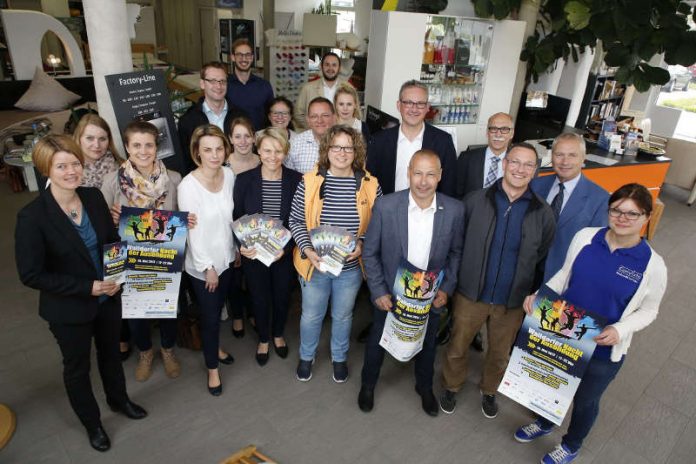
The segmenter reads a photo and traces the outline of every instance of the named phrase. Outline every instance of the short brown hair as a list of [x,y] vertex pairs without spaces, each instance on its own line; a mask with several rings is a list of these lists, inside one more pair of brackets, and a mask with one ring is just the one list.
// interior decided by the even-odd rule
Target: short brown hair
[[200,72],[200,78],[203,80],[207,79],[206,78],[206,73],[209,68],[213,68],[222,70],[225,74],[226,76],[227,74],[227,70],[226,65],[219,61],[212,61],[203,65]]
[[233,54],[235,53],[237,48],[243,45],[249,46],[252,50],[252,53],[254,53],[254,50],[252,45],[249,39],[245,38],[238,38],[232,43],[231,48],[231,53]]
[[366,154],[366,147],[361,133],[346,125],[335,125],[328,129],[321,139],[319,149],[318,169],[323,170],[328,170],[330,166],[328,155],[330,145],[332,145],[335,137],[340,134],[348,135],[352,141],[354,149],[354,159],[351,166],[354,172],[365,170]]
[[240,116],[232,119],[227,129],[227,133],[228,137],[232,138],[233,129],[238,125],[245,127],[253,138],[255,132],[254,130],[252,121],[248,118],[244,116]]
[[264,140],[268,138],[274,140],[280,144],[283,151],[286,156],[289,152],[290,146],[288,139],[286,135],[286,131],[276,128],[270,127],[260,131],[256,135],[256,146],[259,147]]
[[412,79],[403,83],[399,91],[399,100],[401,100],[403,92],[407,89],[412,88],[418,88],[422,90],[426,93],[426,98],[429,93],[428,88],[425,84],[420,81]]
[[126,145],[129,143],[130,136],[135,133],[140,133],[149,134],[153,136],[155,140],[156,145],[160,144],[159,143],[159,129],[154,124],[144,121],[134,120],[129,123],[126,127],[123,133],[123,140]]
[[106,132],[109,140],[108,145],[108,149],[117,161],[121,161],[120,156],[115,147],[112,134],[108,123],[101,117],[94,113],[88,113],[81,118],[78,123],[73,134],[73,140],[80,146],[80,139],[88,125],[93,125],[100,128]]
[[630,183],[622,186],[611,194],[607,205],[610,206],[616,202],[628,199],[633,200],[638,208],[640,208],[646,216],[650,216],[653,208],[653,199],[648,189],[643,185],[636,183]]
[[52,164],[54,155],[58,152],[66,152],[74,155],[79,161],[82,166],[84,166],[84,157],[79,145],[68,135],[62,134],[49,134],[39,140],[33,150],[32,159],[34,165],[41,175],[48,177]]
[[190,154],[193,161],[197,166],[201,166],[201,159],[199,152],[200,141],[202,137],[208,136],[217,137],[222,140],[225,152],[225,160],[232,150],[229,140],[222,131],[217,126],[210,124],[206,124],[196,128],[192,134],[190,145]]
[[320,104],[327,104],[330,108],[331,113],[335,115],[335,109],[333,103],[328,99],[322,96],[320,96],[312,99],[307,106],[307,116],[309,113],[310,109],[313,105]]
[[346,94],[352,96],[355,104],[355,108],[353,113],[353,117],[358,119],[362,119],[362,116],[360,106],[360,102],[358,94],[356,90],[353,86],[348,83],[343,82],[339,84],[336,90],[334,98],[334,105],[336,105],[337,97],[341,94]]

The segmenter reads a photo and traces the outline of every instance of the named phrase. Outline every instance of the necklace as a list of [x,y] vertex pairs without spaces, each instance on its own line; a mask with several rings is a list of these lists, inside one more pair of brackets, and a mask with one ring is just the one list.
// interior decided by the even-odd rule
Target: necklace
[[72,219],[72,220],[76,220],[78,216],[78,212],[77,209],[71,209],[69,212],[69,214]]

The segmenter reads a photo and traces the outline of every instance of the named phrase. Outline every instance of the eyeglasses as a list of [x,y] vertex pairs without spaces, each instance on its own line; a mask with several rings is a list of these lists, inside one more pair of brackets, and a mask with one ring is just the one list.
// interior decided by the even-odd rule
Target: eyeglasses
[[333,153],[338,153],[342,151],[347,154],[352,154],[354,151],[354,147],[352,146],[329,145],[329,151]]
[[519,160],[515,159],[510,159],[508,160],[507,161],[508,165],[518,170],[522,169],[526,171],[531,171],[535,170],[537,166],[536,163],[529,162],[527,163],[523,163]]
[[422,109],[426,108],[427,104],[427,102],[423,101],[418,101],[418,102],[407,100],[400,100],[400,102],[405,108],[410,109],[414,107],[418,109]]
[[271,116],[282,117],[288,117],[290,113],[286,111],[272,111],[270,112]]
[[608,211],[609,216],[616,218],[623,216],[630,221],[635,221],[639,218],[645,214],[640,212],[634,211],[622,211],[616,208],[609,208]]
[[326,113],[322,114],[312,114],[308,116],[308,119],[314,121],[320,119],[327,119],[332,117],[332,114],[330,113]]
[[246,59],[250,59],[254,56],[253,52],[248,52],[250,53],[234,53],[234,56],[237,58]]
[[494,133],[498,132],[502,134],[509,134],[511,130],[511,127],[503,127],[489,126],[487,129],[489,133]]
[[226,85],[227,81],[226,80],[222,80],[205,78],[203,80],[212,85],[220,85],[218,86]]

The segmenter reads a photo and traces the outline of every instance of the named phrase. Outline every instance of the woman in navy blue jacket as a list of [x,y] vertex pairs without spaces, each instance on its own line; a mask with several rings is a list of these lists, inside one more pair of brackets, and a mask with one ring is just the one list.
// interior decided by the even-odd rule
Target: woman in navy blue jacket
[[[234,189],[234,209],[233,216],[235,220],[247,214],[263,213],[282,220],[284,227],[289,228],[288,223],[292,200],[298,184],[303,176],[298,172],[284,167],[283,163],[289,150],[289,144],[284,132],[275,128],[268,128],[258,134],[256,144],[262,165],[238,175]],[[284,331],[287,318],[289,294],[294,271],[291,253],[294,243],[291,239],[284,249],[284,253],[269,268],[254,258],[257,251],[241,246],[242,264],[251,298],[259,337],[259,341],[256,352],[256,360],[261,367],[267,363],[269,354],[271,331],[275,351],[282,358],[287,358],[288,348],[284,336]]]

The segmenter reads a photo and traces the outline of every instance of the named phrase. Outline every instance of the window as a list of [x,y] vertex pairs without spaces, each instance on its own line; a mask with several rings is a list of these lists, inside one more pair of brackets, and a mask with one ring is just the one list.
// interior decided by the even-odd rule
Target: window
[[337,33],[349,33],[354,31],[355,21],[355,0],[332,0],[332,10],[337,16]]

